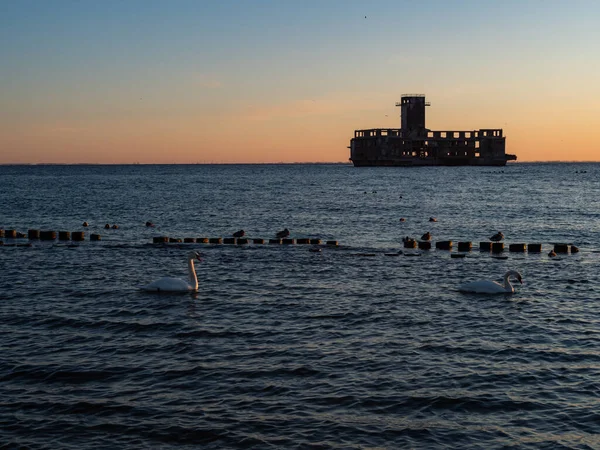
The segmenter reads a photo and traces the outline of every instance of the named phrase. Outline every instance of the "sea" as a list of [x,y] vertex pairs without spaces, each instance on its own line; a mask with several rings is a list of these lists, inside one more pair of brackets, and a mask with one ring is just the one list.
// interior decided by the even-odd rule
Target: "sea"
[[[43,241],[4,237],[0,246],[0,449],[9,449],[541,449],[600,449],[600,163],[513,163],[503,167],[355,168],[348,164],[199,165],[0,165],[0,230],[85,231],[85,241]],[[164,276],[187,278],[187,254],[192,250],[202,253],[195,265],[200,286],[197,293],[161,294],[144,292],[139,287]],[[459,292],[460,284],[476,280],[500,280],[509,268],[523,275],[513,294],[488,295]],[[177,243],[177,239],[226,238],[243,229],[249,244]],[[404,248],[403,237],[419,240],[426,231],[432,234],[432,250]],[[504,236],[504,251],[493,253],[479,246],[500,230]],[[510,251],[510,244],[538,244],[543,247],[540,253]],[[294,244],[267,243],[286,227]],[[555,244],[567,244],[568,252],[549,255]],[[472,250],[458,252],[458,242],[472,242]],[[453,241],[451,251],[435,248],[441,241]],[[321,244],[298,244],[297,239],[321,239]],[[154,245],[154,238],[164,236],[175,242]]]

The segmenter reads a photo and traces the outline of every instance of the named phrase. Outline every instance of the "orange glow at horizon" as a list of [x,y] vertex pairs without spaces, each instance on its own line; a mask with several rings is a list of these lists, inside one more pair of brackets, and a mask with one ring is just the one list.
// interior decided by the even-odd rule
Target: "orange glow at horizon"
[[[380,98],[371,105],[363,99],[361,103],[341,99],[292,101],[288,104],[279,104],[212,116],[204,113],[197,116],[160,119],[151,117],[133,118],[128,121],[103,119],[94,121],[48,121],[41,125],[14,124],[10,129],[5,125],[0,126],[0,145],[3,149],[1,163],[81,163],[116,164],[139,163],[257,163],[348,162],[349,152],[348,145],[356,128],[399,128],[398,110]],[[435,110],[439,102],[428,108],[427,127],[433,130],[471,130],[483,128],[503,128],[507,141],[507,153],[517,154],[519,162],[544,161],[598,161],[600,157],[600,131],[592,123],[595,116],[586,112],[578,116],[572,111],[566,111],[566,119],[559,115],[536,116],[533,111],[485,111],[465,110],[458,114],[448,105]],[[502,117],[510,117],[510,123],[502,123]]]

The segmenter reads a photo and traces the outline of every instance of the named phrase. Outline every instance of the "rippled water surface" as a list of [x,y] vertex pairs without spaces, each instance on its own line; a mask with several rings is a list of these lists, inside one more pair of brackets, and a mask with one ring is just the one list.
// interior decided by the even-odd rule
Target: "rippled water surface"
[[[600,164],[516,164],[501,168],[356,168],[346,165],[139,166],[0,166],[0,228],[80,231],[83,220],[91,223],[82,244],[35,242],[5,239],[0,255],[0,448],[426,448],[600,448],[600,278]],[[152,245],[152,237],[227,237],[242,228],[248,237],[269,239],[286,226],[294,237],[339,241],[339,246],[312,253],[307,245]],[[200,285],[198,294],[160,295],[141,292],[138,287],[165,275],[185,277],[188,249],[201,250],[204,260],[196,265]],[[525,278],[512,297],[459,293],[457,287],[465,281],[500,278],[508,268],[518,270]],[[505,260],[477,250],[495,232],[503,231],[506,243],[542,243],[542,254],[504,252]],[[454,250],[405,251],[402,236],[419,237],[429,230],[434,240],[453,240]],[[551,258],[547,255],[554,243],[576,244],[582,251]],[[474,249],[464,258],[452,258],[458,241],[472,241]],[[100,233],[101,242],[89,242],[89,233]],[[104,223],[119,224],[119,229],[104,230]]]

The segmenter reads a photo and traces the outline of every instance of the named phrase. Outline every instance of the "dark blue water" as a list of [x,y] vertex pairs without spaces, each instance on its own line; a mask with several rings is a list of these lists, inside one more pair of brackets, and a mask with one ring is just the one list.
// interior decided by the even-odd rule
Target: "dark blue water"
[[[0,442],[4,448],[426,448],[600,448],[600,278],[600,164],[516,164],[501,168],[355,168],[345,165],[113,166],[0,166],[0,227],[22,231],[37,229],[79,231],[84,220],[91,224],[81,245],[36,242],[30,247],[0,245]],[[420,251],[421,256],[385,256],[402,249],[402,236],[418,237],[429,230],[435,240],[473,241],[474,247],[500,230],[508,243],[542,243],[542,254],[505,253],[506,260],[475,250],[460,260],[445,250]],[[192,237],[226,237],[243,228],[248,236],[268,239],[286,226],[294,238],[307,237],[338,241],[340,245],[313,252],[305,245],[150,245],[153,236]],[[139,286],[166,275],[186,277],[185,256],[191,247],[205,255],[197,268],[200,284],[198,294],[154,295],[138,291]],[[477,279],[499,279],[508,268],[518,270],[525,280],[513,296],[487,296],[457,292],[458,284]],[[553,258],[546,255],[554,242],[574,243],[582,251]],[[102,242],[89,242],[89,233],[101,233]],[[104,223],[119,224],[119,230],[103,230]]]

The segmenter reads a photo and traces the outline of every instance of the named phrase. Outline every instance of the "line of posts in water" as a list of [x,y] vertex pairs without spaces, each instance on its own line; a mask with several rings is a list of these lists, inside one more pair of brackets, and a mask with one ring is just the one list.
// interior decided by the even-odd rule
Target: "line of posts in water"
[[[518,252],[541,253],[542,249],[542,244],[538,243],[527,244],[523,243],[515,243],[507,245],[510,252]],[[485,241],[479,243],[479,250],[494,253],[501,253],[505,251],[505,244],[502,242],[491,242]],[[404,248],[427,250],[432,248],[432,241],[418,241],[410,239],[404,241]],[[575,245],[569,244],[555,243],[552,250],[556,253],[576,253],[580,250]],[[439,241],[435,243],[435,248],[441,250],[451,250],[453,247],[453,241]],[[471,251],[473,246],[471,242],[457,242],[458,252],[467,252]]]
[[[248,238],[223,238],[219,237],[213,238],[204,237],[198,238],[176,238],[164,236],[153,237],[153,244],[183,243],[219,244],[238,245],[246,245],[251,243],[261,245],[266,243],[271,244],[292,245],[296,244],[303,245],[322,245],[323,243],[322,239],[310,238],[278,238],[270,239],[256,238],[252,239]],[[324,245],[333,246],[338,246],[339,244],[337,240],[327,240]]]
[[[72,241],[79,242],[85,240],[85,232],[81,231],[69,232],[71,231],[64,231],[42,230],[32,229],[28,230],[27,234],[19,232],[13,229],[0,229],[0,238],[11,239],[23,239],[47,241],[53,241],[57,239],[60,241]],[[90,235],[90,241],[97,241],[101,240],[101,236],[94,233]]]
[[[303,245],[323,245],[323,240],[312,238],[283,238],[268,239],[256,238],[252,239],[246,238],[211,238],[205,237],[197,238],[187,237],[182,239],[164,236],[153,237],[153,244],[192,243],[211,244],[246,245],[251,243],[260,245],[266,243],[271,244],[292,245],[296,244]],[[0,229],[0,238],[11,239],[27,238],[31,240],[52,241],[58,240],[80,242],[85,240],[85,232],[81,231],[72,232],[66,231],[54,231],[30,229],[26,235],[11,229]],[[543,244],[537,243],[527,244],[523,243],[508,244],[508,251],[513,252],[541,253]],[[505,249],[505,244],[501,242],[486,242],[479,242],[479,250],[495,253],[502,253]],[[410,239],[404,241],[404,248],[413,249],[430,250],[433,245],[431,241],[419,241]],[[552,245],[555,253],[576,253],[580,250],[575,245],[569,244],[557,243]],[[454,241],[448,240],[435,242],[435,248],[441,250],[452,250]],[[472,242],[465,241],[457,243],[458,252],[468,252],[472,250]],[[101,241],[101,235],[94,233],[90,235],[90,241]],[[338,246],[338,240],[328,240],[324,243],[329,246]],[[0,241],[0,246],[4,242]]]

